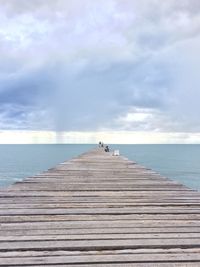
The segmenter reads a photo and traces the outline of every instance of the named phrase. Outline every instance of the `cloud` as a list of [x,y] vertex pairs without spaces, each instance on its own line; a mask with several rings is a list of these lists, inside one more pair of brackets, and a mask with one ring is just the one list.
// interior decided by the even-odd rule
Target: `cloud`
[[198,75],[198,71],[200,64],[199,50],[200,26],[200,5],[198,0],[185,0],[181,1],[169,0],[161,3],[157,0],[142,1],[130,0],[111,0],[104,2],[93,0],[58,1],[44,0],[0,0],[0,68],[0,116],[2,129],[15,129],[73,131],[125,130],[148,131],[199,132],[199,107],[198,102],[200,81]]

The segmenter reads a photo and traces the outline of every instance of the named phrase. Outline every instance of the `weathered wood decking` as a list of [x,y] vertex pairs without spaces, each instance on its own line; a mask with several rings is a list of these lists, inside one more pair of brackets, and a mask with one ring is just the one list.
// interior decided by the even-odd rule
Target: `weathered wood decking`
[[163,267],[170,266],[200,266],[200,193],[191,190],[182,185],[167,179],[152,171],[136,164],[120,156],[116,157],[99,149],[95,149],[45,172],[17,183],[4,190],[0,190],[0,266],[90,266],[108,266],[112,267],[127,266],[150,267],[159,266]]

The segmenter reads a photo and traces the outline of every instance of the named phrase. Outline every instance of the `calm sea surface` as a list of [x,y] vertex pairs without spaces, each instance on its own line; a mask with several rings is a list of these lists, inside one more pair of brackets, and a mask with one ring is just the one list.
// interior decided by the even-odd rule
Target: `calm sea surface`
[[[120,153],[132,160],[155,170],[163,175],[178,181],[194,189],[200,190],[200,145],[110,145],[111,148],[120,150]],[[76,156],[94,147],[96,145],[0,145],[0,187],[4,187],[28,176],[34,175],[54,166],[59,163]]]

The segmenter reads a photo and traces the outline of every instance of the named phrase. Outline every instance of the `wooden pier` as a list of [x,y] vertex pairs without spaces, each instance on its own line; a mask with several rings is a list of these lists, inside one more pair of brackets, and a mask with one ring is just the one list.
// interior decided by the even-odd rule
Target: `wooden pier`
[[176,182],[163,177],[157,173],[120,156],[115,156],[100,149],[94,149],[76,158],[61,164],[38,175],[26,179],[0,191],[0,266],[56,266],[84,266],[135,267],[200,266],[200,194]]

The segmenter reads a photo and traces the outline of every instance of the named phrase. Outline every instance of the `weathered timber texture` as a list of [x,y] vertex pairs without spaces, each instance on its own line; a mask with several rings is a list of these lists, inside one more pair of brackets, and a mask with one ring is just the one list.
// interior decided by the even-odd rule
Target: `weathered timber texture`
[[81,267],[91,266],[118,267],[122,266],[131,267],[182,267],[186,266],[191,267],[200,266],[200,193],[192,190],[176,182],[166,178],[151,170],[137,164],[121,156],[112,156],[112,153],[106,153],[101,149],[94,149],[75,158],[59,165],[33,177],[27,178],[10,186],[6,189],[0,191],[0,266],[25,266],[29,267],[44,266],[72,266]]

